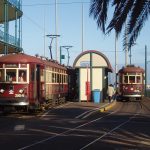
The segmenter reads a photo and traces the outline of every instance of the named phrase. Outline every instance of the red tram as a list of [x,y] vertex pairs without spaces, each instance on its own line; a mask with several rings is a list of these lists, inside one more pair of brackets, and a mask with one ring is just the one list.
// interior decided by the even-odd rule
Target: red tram
[[49,60],[46,59],[42,57],[36,57],[28,55],[21,53],[17,53],[19,54],[10,54],[3,56],[0,57],[0,108],[3,109],[14,106],[13,107],[13,108],[20,109],[25,109],[25,110],[38,108],[44,104],[42,103],[47,103],[51,101],[52,100],[64,100],[67,95],[68,91],[68,81],[67,68],[62,65],[61,65],[56,62]]
[[144,70],[142,68],[134,66],[135,65],[128,65],[130,66],[123,67],[123,68],[119,70],[118,74],[119,80],[119,91],[121,98],[121,99],[130,100],[138,100],[142,99],[142,98],[144,94]]

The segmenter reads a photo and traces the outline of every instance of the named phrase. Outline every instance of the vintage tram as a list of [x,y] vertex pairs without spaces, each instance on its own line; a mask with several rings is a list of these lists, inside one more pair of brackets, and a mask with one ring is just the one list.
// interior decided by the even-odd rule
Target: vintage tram
[[129,65],[125,67],[123,67],[123,68],[119,70],[118,75],[119,79],[119,83],[118,86],[121,99],[122,100],[141,100],[144,95],[144,69],[140,68],[142,67],[137,67],[133,65]]
[[54,102],[54,100],[58,102],[59,101],[64,101],[68,93],[68,81],[67,68],[63,65],[58,64],[56,61],[49,60],[45,58],[36,56],[31,56],[26,54],[20,53],[16,54],[11,54],[5,55],[0,57],[0,109],[4,109],[12,107],[18,110],[33,110],[37,108],[39,108],[45,104]]

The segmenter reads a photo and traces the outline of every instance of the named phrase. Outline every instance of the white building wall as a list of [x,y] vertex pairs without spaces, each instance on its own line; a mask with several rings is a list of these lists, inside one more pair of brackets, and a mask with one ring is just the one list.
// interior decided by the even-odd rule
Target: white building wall
[[92,81],[93,85],[92,86],[92,90],[97,89],[99,89],[101,92],[102,88],[102,80],[103,82],[102,75],[102,68],[93,68],[92,71],[93,71],[92,76]]
[[89,81],[90,81],[90,69],[85,68],[81,68],[80,71],[80,82],[79,80],[80,84],[80,88],[79,86],[80,90],[79,88],[80,92],[79,90],[80,96],[79,94],[80,99],[79,97],[80,101],[87,101],[86,90],[86,82]]

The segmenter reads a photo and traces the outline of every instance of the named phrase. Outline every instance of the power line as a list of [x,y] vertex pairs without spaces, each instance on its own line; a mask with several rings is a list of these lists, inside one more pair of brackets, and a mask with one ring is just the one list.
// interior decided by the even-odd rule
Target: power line
[[44,31],[45,30],[43,26],[41,26],[36,22],[28,16],[24,14],[25,18],[27,18],[29,20],[36,26],[41,30]]
[[[21,5],[26,7],[31,6],[51,6],[55,5],[55,3],[38,3],[34,4],[31,4]],[[76,4],[88,4],[91,2],[59,2],[56,4],[61,5],[65,5]]]

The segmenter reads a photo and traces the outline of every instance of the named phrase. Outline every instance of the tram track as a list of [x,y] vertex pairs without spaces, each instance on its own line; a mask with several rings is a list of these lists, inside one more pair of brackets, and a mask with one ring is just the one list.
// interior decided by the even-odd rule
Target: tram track
[[67,134],[73,131],[75,131],[80,128],[88,125],[92,123],[102,119],[106,117],[111,115],[112,114],[116,112],[113,112],[115,111],[111,112],[104,116],[98,118],[90,121],[77,126],[71,129],[68,129],[65,131],[51,137],[49,137],[47,138],[37,142],[30,145],[28,145],[24,147],[18,149],[18,150],[22,150],[27,149],[39,144],[43,143],[47,141],[49,141],[60,136]]
[[[35,118],[40,124],[36,126],[27,124],[26,123],[22,133],[30,134],[34,140],[40,132],[44,135],[38,137],[37,140],[30,141],[32,142],[25,143],[16,148],[16,149],[20,150],[29,149],[37,150],[41,148],[39,147],[47,144],[53,149],[59,149],[56,143],[60,143],[60,139],[65,142],[67,137],[69,143],[73,141],[72,139],[77,139],[70,145],[74,145],[77,147],[71,149],[76,150],[97,149],[96,145],[102,144],[102,149],[107,147],[112,148],[111,145],[113,143],[122,147],[126,146],[133,149],[137,146],[141,147],[143,145],[150,148],[150,134],[146,133],[146,131],[141,134],[140,132],[138,133],[140,126],[147,126],[150,119],[149,114],[150,116],[150,111],[148,105],[144,101],[140,102],[116,102],[116,105],[112,107],[108,110],[103,113],[99,112],[96,108],[97,113],[91,114],[95,117],[82,117],[93,112],[95,110],[85,111],[86,113],[82,115],[76,115],[72,118],[69,116],[62,116],[67,118],[61,118],[61,115],[56,116],[54,119],[53,116],[57,111],[60,112],[67,110],[68,106],[70,111],[72,106],[67,105],[60,107],[62,108],[57,109],[49,110],[45,115],[37,116],[39,118]],[[62,144],[61,149],[63,149],[63,145],[65,150],[70,149],[69,147],[61,142]],[[48,123],[49,124],[44,124],[45,121],[48,122],[49,119],[52,120],[53,124]],[[64,120],[65,124],[57,123],[60,119]],[[132,131],[130,126],[134,126],[136,125],[137,129]],[[14,126],[17,127],[17,135],[21,134],[22,132],[18,130],[18,126]],[[77,141],[82,137],[82,142]],[[48,120],[41,119],[46,117]],[[53,122],[53,119],[56,120],[56,123]],[[147,118],[143,120],[144,116]],[[42,149],[48,149],[47,147]],[[58,109],[63,109],[61,111]],[[40,120],[42,121],[41,124]],[[79,144],[76,143],[79,142]],[[19,128],[20,130],[20,125]],[[22,125],[21,128],[22,130]]]
[[[128,119],[119,124],[115,127],[110,130],[97,138],[94,140],[90,142],[81,148],[79,149],[82,150],[87,149],[93,144],[110,135],[114,133],[113,132],[117,131],[118,130],[122,127],[128,124],[132,121],[133,123],[133,121],[137,116],[141,117],[139,116],[143,116],[143,111],[142,113],[143,109],[149,110],[148,111],[150,115],[150,111],[149,107],[146,106],[144,102],[138,102],[138,106],[139,104],[141,109],[139,110],[137,110],[137,112],[129,117]],[[139,145],[139,143],[142,144],[144,144],[148,146],[149,148],[150,146],[150,136],[148,136],[146,140],[147,141],[141,141],[144,139],[140,138],[139,137],[138,142],[135,140],[132,142]],[[144,123],[148,123],[146,122],[140,122],[142,124]],[[128,144],[131,146],[132,146],[132,144]],[[129,103],[131,102],[127,103],[127,106]],[[135,122],[135,123],[139,123],[139,122]],[[129,142],[130,143],[131,143],[130,139]],[[146,117],[150,118],[149,116]],[[129,140],[127,139],[126,139],[127,141]]]
[[96,139],[92,141],[86,145],[79,149],[82,150],[88,148],[88,147],[98,141],[107,136],[113,132],[117,130],[129,122],[137,115],[139,114],[136,114],[134,115],[125,121],[113,128],[109,131],[105,133]]

